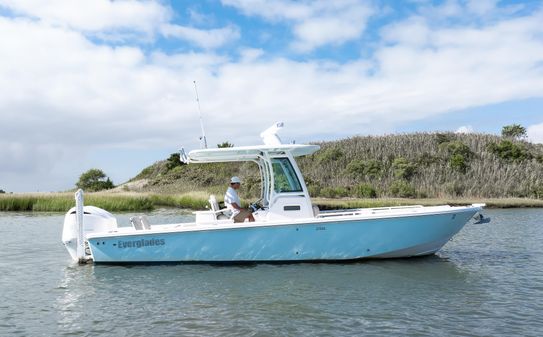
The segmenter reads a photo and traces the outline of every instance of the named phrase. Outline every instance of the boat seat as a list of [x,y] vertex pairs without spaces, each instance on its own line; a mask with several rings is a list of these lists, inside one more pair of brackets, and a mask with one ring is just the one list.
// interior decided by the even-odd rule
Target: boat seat
[[230,213],[230,210],[226,208],[220,209],[220,206],[214,194],[210,195],[208,202],[209,201],[211,209],[214,213],[216,217],[217,220],[229,219],[229,217],[226,213]]
[[320,211],[319,207],[316,205],[312,205],[312,206],[314,217],[317,217],[319,215]]
[[146,215],[142,215],[138,217],[140,220],[143,227],[143,229],[150,230],[151,228],[150,222],[149,221]]
[[135,216],[130,218],[130,222],[136,231],[137,230],[147,230],[151,229],[151,226],[148,219],[146,215],[142,215],[140,216]]
[[138,217],[135,216],[130,218],[130,222],[135,230],[143,230],[143,225],[139,217]]

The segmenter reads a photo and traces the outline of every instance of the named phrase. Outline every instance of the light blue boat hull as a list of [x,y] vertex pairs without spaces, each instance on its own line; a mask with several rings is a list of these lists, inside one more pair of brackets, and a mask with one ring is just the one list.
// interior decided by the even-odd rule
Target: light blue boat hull
[[268,262],[325,261],[350,260],[368,258],[387,258],[417,256],[433,254],[449,241],[451,237],[459,231],[478,210],[472,209],[444,213],[356,220],[339,219],[307,223],[190,231],[157,233],[148,233],[144,232],[117,236],[92,236],[88,241],[94,263],[185,262]]

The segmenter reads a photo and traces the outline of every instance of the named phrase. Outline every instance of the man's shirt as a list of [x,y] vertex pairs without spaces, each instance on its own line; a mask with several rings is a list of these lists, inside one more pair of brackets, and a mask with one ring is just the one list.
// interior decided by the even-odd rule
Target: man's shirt
[[240,211],[232,206],[233,203],[235,203],[240,207],[241,207],[241,203],[238,195],[235,189],[231,187],[229,187],[226,192],[224,199],[225,206],[232,211],[232,217],[235,216],[240,213]]

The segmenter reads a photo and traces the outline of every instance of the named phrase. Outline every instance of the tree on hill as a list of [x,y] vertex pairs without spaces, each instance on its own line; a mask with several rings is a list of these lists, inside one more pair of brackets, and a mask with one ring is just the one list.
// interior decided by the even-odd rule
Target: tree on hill
[[224,142],[219,144],[217,144],[218,149],[219,148],[229,148],[234,147],[234,144],[231,143],[227,141]]
[[183,163],[180,159],[180,153],[174,153],[170,155],[170,156],[167,160],[166,166],[168,170],[171,170],[176,167],[184,165],[186,163]]
[[81,175],[78,182],[76,184],[77,187],[83,189],[87,191],[93,192],[113,188],[114,186],[113,182],[106,175],[102,170],[98,169],[90,169]]
[[527,129],[519,124],[510,124],[512,125],[507,125],[502,128],[502,132],[501,132],[503,137],[515,139],[521,139],[526,138],[527,134]]

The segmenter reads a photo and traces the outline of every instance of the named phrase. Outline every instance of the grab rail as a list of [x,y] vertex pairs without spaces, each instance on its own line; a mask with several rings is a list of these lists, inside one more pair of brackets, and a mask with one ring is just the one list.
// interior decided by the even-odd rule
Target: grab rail
[[393,206],[389,207],[367,208],[351,209],[339,211],[335,210],[327,211],[321,211],[316,217],[320,218],[335,216],[346,216],[353,215],[370,214],[374,214],[385,211],[397,210],[414,209],[424,208],[422,205],[410,205],[408,206]]

